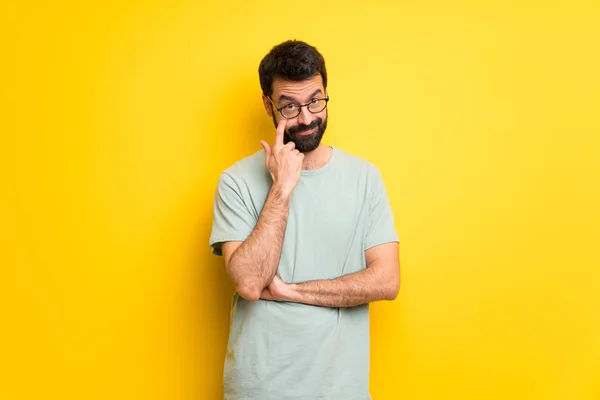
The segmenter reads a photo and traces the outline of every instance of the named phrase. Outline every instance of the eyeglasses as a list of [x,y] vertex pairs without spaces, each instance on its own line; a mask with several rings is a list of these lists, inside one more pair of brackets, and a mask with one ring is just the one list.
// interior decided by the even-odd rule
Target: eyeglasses
[[322,98],[315,98],[311,100],[311,102],[302,105],[298,105],[293,103],[289,103],[283,106],[284,107],[277,108],[270,96],[267,96],[273,105],[283,118],[292,119],[300,115],[302,107],[307,107],[308,111],[314,114],[322,112],[327,106],[329,100],[329,96]]

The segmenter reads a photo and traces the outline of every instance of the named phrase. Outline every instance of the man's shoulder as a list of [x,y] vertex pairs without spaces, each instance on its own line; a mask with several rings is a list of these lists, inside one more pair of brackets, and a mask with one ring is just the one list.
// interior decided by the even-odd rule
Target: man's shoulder
[[231,188],[241,196],[251,196],[261,195],[269,190],[272,182],[271,176],[265,165],[265,159],[264,150],[262,149],[240,159],[223,170],[220,175],[218,186]]
[[243,180],[252,179],[263,175],[266,171],[264,151],[261,149],[237,161],[226,168],[223,172],[223,174],[227,175],[234,179],[239,179]]

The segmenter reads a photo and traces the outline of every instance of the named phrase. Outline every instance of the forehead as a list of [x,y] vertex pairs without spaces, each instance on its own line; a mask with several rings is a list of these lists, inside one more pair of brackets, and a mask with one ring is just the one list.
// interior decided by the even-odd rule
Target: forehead
[[322,79],[320,75],[317,75],[302,81],[290,81],[276,78],[273,83],[273,89],[272,98],[275,102],[282,96],[300,99],[312,95],[315,91],[319,89],[323,92],[324,90],[322,83]]

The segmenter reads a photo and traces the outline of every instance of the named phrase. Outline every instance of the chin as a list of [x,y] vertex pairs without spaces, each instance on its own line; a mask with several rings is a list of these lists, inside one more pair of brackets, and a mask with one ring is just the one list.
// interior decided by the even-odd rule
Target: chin
[[291,137],[286,134],[286,136],[284,139],[284,144],[290,142],[294,143],[296,149],[303,153],[312,151],[315,148],[318,147],[318,142],[316,147],[314,143],[315,139],[315,135],[305,136],[297,136]]
[[310,153],[318,148],[324,135],[327,124],[327,119],[320,124],[315,132],[308,135],[304,135],[296,134],[291,135],[287,132],[284,133],[284,143],[291,141],[295,144],[296,149],[297,149],[302,153]]

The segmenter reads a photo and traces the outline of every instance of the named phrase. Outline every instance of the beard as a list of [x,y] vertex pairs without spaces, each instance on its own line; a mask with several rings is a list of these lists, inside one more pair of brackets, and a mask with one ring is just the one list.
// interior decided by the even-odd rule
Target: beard
[[[295,148],[299,150],[302,153],[307,153],[315,150],[319,145],[325,132],[327,125],[327,116],[324,120],[320,118],[315,119],[310,125],[296,125],[284,131],[284,145],[291,141],[295,144]],[[308,135],[300,135],[300,133],[312,130],[317,127],[316,131]],[[273,114],[273,122],[277,128],[277,123]]]

